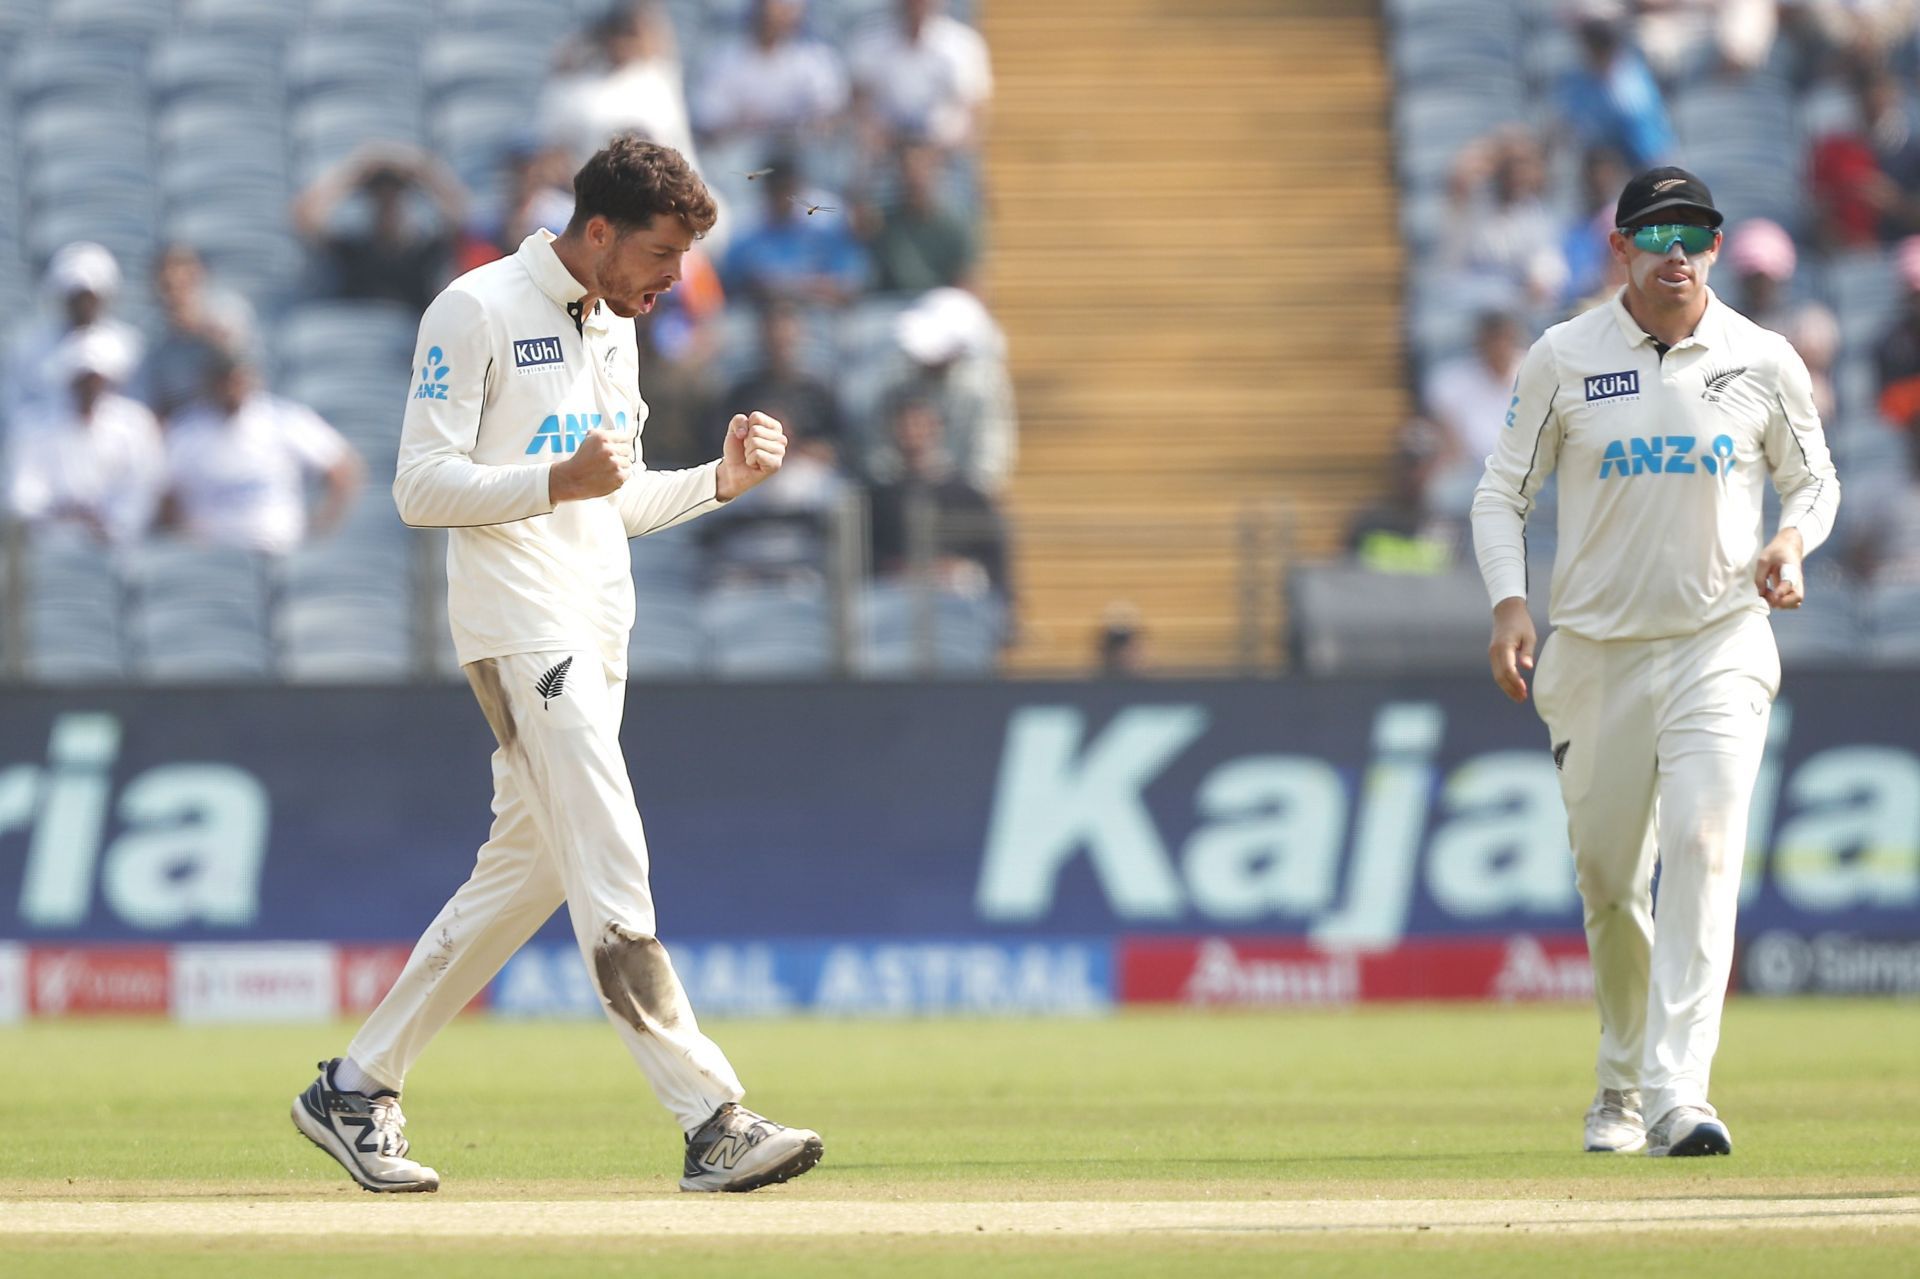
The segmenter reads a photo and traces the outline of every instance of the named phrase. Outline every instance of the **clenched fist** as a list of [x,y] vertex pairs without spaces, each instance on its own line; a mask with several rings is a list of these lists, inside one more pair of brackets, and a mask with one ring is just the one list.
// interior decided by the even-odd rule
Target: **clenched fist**
[[717,495],[721,501],[730,500],[760,483],[779,470],[784,461],[787,440],[782,424],[765,413],[757,412],[747,415],[735,415],[730,422],[717,475]]
[[588,432],[574,453],[566,459],[551,466],[549,472],[549,497],[556,504],[565,501],[597,498],[616,492],[626,481],[635,462],[632,433],[615,433],[600,428]]

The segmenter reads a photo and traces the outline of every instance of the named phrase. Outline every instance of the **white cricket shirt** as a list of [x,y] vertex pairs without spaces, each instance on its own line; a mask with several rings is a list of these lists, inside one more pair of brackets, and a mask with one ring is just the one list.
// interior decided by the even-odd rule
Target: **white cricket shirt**
[[112,392],[101,396],[84,422],[71,407],[62,415],[22,424],[10,435],[11,503],[15,516],[38,529],[49,527],[84,527],[90,519],[116,547],[133,544],[148,533],[166,486],[166,460],[160,427],[146,406]]
[[437,297],[422,317],[393,490],[401,518],[411,526],[448,527],[449,612],[456,656],[464,664],[489,657],[572,648],[600,652],[610,671],[623,672],[635,605],[626,539],[671,526],[717,506],[717,461],[689,470],[653,472],[637,464],[622,489],[603,498],[554,504],[548,497],[548,468],[574,452],[585,433],[596,428],[630,432],[637,440],[648,410],[640,395],[635,327],[601,305],[575,318],[586,289],[572,278],[551,247],[554,236],[543,228],[529,235],[515,254],[462,275]]
[[1838,506],[1839,485],[1812,398],[1809,372],[1787,340],[1740,315],[1710,293],[1697,331],[1663,355],[1616,296],[1609,303],[1550,329],[1533,345],[1521,367],[1501,437],[1475,494],[1472,517],[1477,556],[1492,601],[1527,594],[1524,521],[1547,475],[1559,471],[1559,537],[1548,606],[1552,624],[1593,640],[1649,639],[1688,634],[1742,611],[1767,612],[1751,576],[1763,547],[1763,486],[1770,477],[1782,499],[1781,528],[1798,528],[1809,554],[1827,538]]
[[231,415],[203,401],[176,414],[165,433],[170,483],[186,532],[197,540],[277,554],[293,551],[304,539],[307,527],[306,476],[331,469],[352,450],[342,436],[308,407],[256,391]]

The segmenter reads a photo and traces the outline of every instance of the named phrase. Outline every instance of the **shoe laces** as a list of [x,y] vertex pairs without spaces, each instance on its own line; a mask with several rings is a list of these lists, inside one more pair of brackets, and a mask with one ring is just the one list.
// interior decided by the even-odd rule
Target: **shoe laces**
[[1626,1121],[1639,1119],[1641,1100],[1638,1090],[1602,1089],[1589,1113],[1595,1118],[1613,1121]]
[[369,1111],[374,1123],[374,1130],[378,1135],[382,1154],[394,1157],[404,1157],[409,1149],[409,1144],[402,1131],[406,1121],[397,1097],[369,1099]]

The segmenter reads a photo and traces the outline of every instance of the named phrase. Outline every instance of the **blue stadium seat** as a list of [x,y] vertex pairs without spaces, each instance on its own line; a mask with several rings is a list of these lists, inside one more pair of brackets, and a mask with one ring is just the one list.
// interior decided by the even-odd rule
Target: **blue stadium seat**
[[190,99],[219,104],[228,110],[278,110],[285,97],[284,82],[270,45],[256,38],[183,32],[155,43],[149,66],[149,80],[156,98],[164,102]]
[[1289,620],[1301,668],[1315,675],[1370,674],[1477,669],[1484,664],[1488,629],[1487,598],[1477,572],[1465,567],[1434,576],[1378,573],[1344,562],[1296,567],[1288,578]]
[[690,526],[683,525],[629,541],[636,602],[635,623],[628,645],[629,671],[634,678],[703,673],[707,656],[699,609],[699,590],[702,578],[702,554]]
[[101,548],[60,540],[30,543],[23,560],[27,606],[24,666],[30,678],[53,680],[121,679],[127,673],[122,582],[112,554]]
[[1860,249],[1830,258],[1824,270],[1827,299],[1839,322],[1843,347],[1869,350],[1898,313],[1904,300],[1904,286],[1890,253],[1877,249]]
[[1920,661],[1920,584],[1894,583],[1869,588],[1864,601],[1864,613],[1871,646],[1871,658],[1875,664],[1885,666],[1910,666]]
[[274,3],[270,0],[179,0],[179,18],[184,27],[206,31],[217,31],[224,35],[252,34],[277,41],[290,36],[300,28],[305,18],[305,5],[300,3]]
[[134,548],[123,561],[129,588],[128,626],[137,674],[160,682],[263,678],[272,673],[272,655],[268,632],[269,604],[269,570],[265,557],[242,550],[160,541]]
[[48,28],[61,33],[154,36],[169,29],[175,21],[174,7],[170,0],[52,0],[45,13]]
[[830,673],[833,662],[831,617],[826,589],[818,584],[786,586],[732,586],[713,589],[700,602],[699,615],[712,670],[726,678],[818,677]]
[[[124,100],[144,90],[147,52],[144,44],[137,40],[108,38],[95,33],[84,36],[43,36],[24,43],[15,54],[9,67],[8,84],[20,106],[58,101],[97,102],[104,98]],[[123,123],[140,123],[137,116]]]
[[865,593],[862,609],[863,635],[860,670],[864,676],[959,675],[986,675],[994,671],[1005,634],[1005,606],[998,598],[963,594],[938,588],[928,592],[912,583],[882,581],[872,584]]

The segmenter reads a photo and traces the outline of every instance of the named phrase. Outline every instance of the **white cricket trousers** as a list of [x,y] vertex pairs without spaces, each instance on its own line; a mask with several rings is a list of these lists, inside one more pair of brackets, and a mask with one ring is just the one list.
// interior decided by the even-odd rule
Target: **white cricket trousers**
[[[1597,1076],[1601,1088],[1639,1089],[1650,1125],[1678,1105],[1705,1105],[1733,956],[1737,900],[1752,796],[1780,674],[1778,653],[1766,615],[1753,611],[1716,623],[1690,635],[1650,641],[1595,641],[1561,630],[1550,636],[1540,655],[1533,693],[1558,761],[1601,1021]],[[1651,888],[1656,861],[1660,869],[1657,917]]]
[[724,1103],[742,1099],[743,1088],[720,1048],[700,1032],[680,981],[656,935],[647,846],[618,739],[625,683],[589,651],[513,655],[476,662],[464,668],[495,735],[493,825],[470,878],[444,907],[416,946],[396,983],[348,1047],[350,1058],[372,1077],[397,1090],[429,1041],[468,1004],[563,901],[604,1009],[660,1100],[690,1133]]

